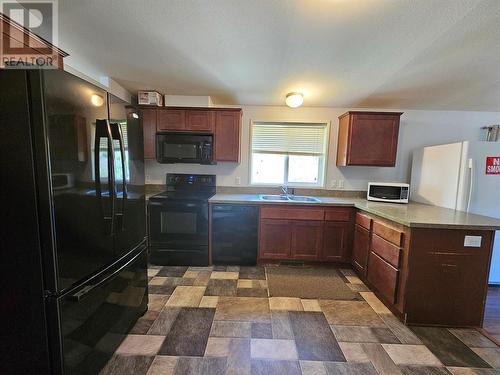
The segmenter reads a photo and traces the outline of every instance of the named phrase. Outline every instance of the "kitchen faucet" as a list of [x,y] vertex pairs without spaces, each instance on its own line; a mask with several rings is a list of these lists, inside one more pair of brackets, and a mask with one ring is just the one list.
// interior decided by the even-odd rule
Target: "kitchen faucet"
[[289,192],[291,190],[291,194],[293,197],[294,193],[294,189],[289,189],[290,188],[286,185],[282,185],[284,186],[281,186],[281,190],[284,195],[288,197],[290,195]]
[[288,187],[287,185],[283,185],[282,187],[281,185],[281,189],[284,195],[288,197]]

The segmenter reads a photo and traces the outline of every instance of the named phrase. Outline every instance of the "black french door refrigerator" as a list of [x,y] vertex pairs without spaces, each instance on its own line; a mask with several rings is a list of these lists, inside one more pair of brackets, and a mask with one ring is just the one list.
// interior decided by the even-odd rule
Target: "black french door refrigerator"
[[142,133],[138,112],[107,92],[79,78],[61,70],[0,70],[0,137],[2,168],[1,181],[2,204],[1,267],[2,272],[1,303],[2,317],[0,374],[96,374],[102,368],[138,318],[147,308],[147,258],[145,236],[144,166]]

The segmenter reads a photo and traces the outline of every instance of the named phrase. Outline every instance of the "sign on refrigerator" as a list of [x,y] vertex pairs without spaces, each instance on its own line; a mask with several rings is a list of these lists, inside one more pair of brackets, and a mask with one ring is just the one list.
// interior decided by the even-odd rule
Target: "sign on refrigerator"
[[497,174],[500,175],[500,156],[492,157],[494,156],[488,156],[486,159],[486,174],[489,175],[493,175]]

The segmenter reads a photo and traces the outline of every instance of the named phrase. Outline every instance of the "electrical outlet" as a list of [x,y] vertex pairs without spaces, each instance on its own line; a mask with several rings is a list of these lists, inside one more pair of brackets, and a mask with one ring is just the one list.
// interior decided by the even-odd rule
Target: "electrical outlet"
[[151,181],[150,175],[145,175],[145,181],[146,183],[150,183]]
[[241,185],[241,177],[237,176],[236,178],[235,176],[235,181],[236,185]]
[[334,188],[337,186],[337,181],[335,180],[331,180],[331,187]]
[[344,182],[346,182],[342,179],[341,179],[339,180],[338,181],[338,187],[339,189],[343,189],[344,187]]
[[472,236],[466,235],[464,239],[464,247],[476,247],[481,248],[482,236]]

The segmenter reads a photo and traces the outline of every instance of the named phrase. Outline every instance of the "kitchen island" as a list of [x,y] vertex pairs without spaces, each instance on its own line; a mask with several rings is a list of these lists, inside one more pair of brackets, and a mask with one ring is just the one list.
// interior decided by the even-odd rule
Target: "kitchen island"
[[318,202],[275,201],[263,200],[260,195],[230,194],[217,194],[209,200],[211,206],[233,204],[256,205],[260,206],[258,253],[258,262],[263,263],[273,261],[303,261],[351,264],[358,275],[396,315],[406,323],[445,326],[478,327],[482,326],[487,289],[487,284],[495,230],[500,229],[500,220],[473,214],[418,203],[400,204],[373,202],[357,198],[318,197]]

